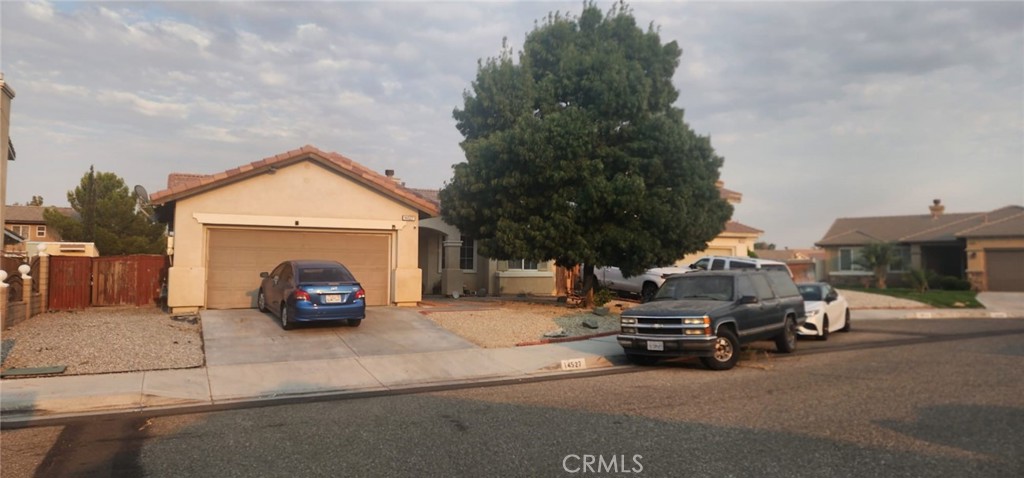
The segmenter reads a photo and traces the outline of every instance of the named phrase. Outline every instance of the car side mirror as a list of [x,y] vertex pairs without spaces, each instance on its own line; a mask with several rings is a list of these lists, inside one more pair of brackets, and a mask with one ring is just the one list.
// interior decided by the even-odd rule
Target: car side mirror
[[833,293],[829,293],[825,298],[826,303],[830,303],[834,301],[838,298],[837,294]]
[[755,304],[759,302],[759,300],[756,296],[752,296],[748,295],[749,296],[742,296],[740,299],[740,304]]
[[269,273],[267,272],[261,272],[260,275],[261,278],[265,278],[269,277]]

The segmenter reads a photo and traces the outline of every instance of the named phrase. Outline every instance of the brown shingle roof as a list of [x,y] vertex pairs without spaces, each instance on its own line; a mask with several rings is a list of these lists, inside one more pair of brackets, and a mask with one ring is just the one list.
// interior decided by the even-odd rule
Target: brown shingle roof
[[966,238],[993,237],[1024,237],[1024,212],[1022,212],[1011,216],[991,222],[984,223],[969,229],[958,232],[955,236]]
[[726,223],[725,228],[723,232],[729,233],[740,234],[760,234],[764,232],[764,231],[751,227],[735,221],[730,220]]
[[47,208],[53,208],[62,214],[68,217],[78,217],[78,213],[73,209],[68,207],[34,206],[8,205],[5,209],[5,222],[9,223],[30,224],[45,224],[43,213]]
[[912,243],[947,242],[956,240],[960,233],[974,229],[986,224],[1003,220],[1024,212],[1024,206],[1008,206],[985,213],[968,213],[946,214],[936,217],[925,215],[851,218],[840,218],[836,220],[822,239],[815,244],[821,246],[863,245],[873,242],[901,242]]
[[338,153],[322,151],[310,145],[306,145],[299,149],[280,154],[222,172],[210,175],[202,175],[175,173],[168,176],[168,189],[156,192],[150,195],[151,202],[158,205],[164,204],[237,182],[273,169],[303,161],[311,161],[316,162],[341,175],[361,183],[427,214],[436,216],[439,212],[436,204],[424,198],[398,183]]

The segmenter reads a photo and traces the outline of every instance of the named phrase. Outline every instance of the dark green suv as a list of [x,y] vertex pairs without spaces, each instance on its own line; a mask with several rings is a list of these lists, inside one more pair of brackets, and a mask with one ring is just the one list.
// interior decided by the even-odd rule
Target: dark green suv
[[621,316],[621,333],[617,339],[631,361],[640,364],[652,364],[663,358],[698,356],[706,367],[716,370],[728,370],[736,365],[741,345],[758,340],[774,340],[779,352],[790,353],[796,349],[796,330],[805,320],[804,302],[790,276],[782,271],[750,270],[725,270],[682,274],[668,277],[651,302],[625,310]]

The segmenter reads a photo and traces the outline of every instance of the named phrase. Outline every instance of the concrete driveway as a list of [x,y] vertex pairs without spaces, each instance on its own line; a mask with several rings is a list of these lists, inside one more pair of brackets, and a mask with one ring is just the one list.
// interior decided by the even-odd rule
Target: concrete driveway
[[1024,292],[979,292],[976,297],[979,302],[987,309],[1002,312],[1020,312],[1024,311]]
[[275,316],[254,309],[206,310],[201,313],[202,326],[207,366],[299,361],[403,354],[477,348],[473,344],[449,332],[423,317],[416,310],[391,307],[368,307],[366,318],[360,327],[332,323],[303,325],[289,331],[281,329]]

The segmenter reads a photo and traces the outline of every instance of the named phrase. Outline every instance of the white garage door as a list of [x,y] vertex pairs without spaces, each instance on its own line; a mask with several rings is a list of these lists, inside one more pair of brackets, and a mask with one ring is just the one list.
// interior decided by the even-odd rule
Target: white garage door
[[986,266],[988,286],[989,291],[1024,291],[1024,249],[994,250],[989,249],[985,251],[986,257]]
[[209,233],[206,307],[210,309],[253,308],[260,281],[259,272],[270,272],[281,261],[293,259],[313,259],[336,260],[350,269],[365,290],[368,305],[388,305],[390,295],[390,237],[386,234],[234,229],[211,229]]

